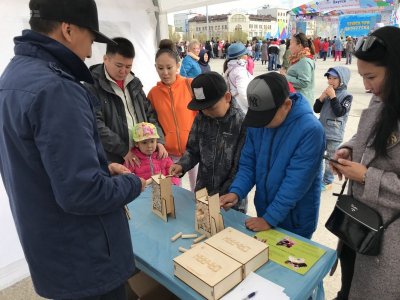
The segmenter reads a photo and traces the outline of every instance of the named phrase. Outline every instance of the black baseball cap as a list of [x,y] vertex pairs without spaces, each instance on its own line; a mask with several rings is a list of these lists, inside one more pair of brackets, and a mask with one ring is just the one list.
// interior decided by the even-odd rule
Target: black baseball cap
[[247,96],[249,107],[243,123],[243,125],[250,127],[265,127],[271,122],[280,106],[285,102],[289,95],[289,87],[285,76],[275,72],[272,72],[260,75],[254,78],[249,84],[247,88]]
[[100,32],[99,29],[98,17],[96,4],[94,0],[30,0],[29,5],[31,12],[31,18],[38,18],[55,21],[70,23],[90,30],[94,33],[96,42],[103,43],[110,43],[114,44],[116,43]]
[[187,107],[191,110],[201,110],[206,109],[214,105],[224,96],[227,91],[227,85],[225,80],[220,74],[216,72],[211,71],[209,72],[203,73],[194,78],[191,84],[192,89],[194,98],[189,103]]

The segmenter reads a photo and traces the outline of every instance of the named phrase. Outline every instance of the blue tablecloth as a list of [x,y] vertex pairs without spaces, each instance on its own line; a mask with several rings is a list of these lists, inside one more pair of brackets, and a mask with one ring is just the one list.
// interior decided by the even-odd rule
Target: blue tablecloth
[[[181,254],[177,248],[181,246],[188,249],[192,243],[192,239],[180,239],[171,243],[170,238],[179,232],[188,233],[195,233],[194,226],[194,193],[174,186],[173,191],[175,202],[176,219],[170,218],[167,223],[151,212],[151,187],[147,188],[140,196],[128,205],[132,218],[129,223],[137,267],[162,284],[181,299],[203,299],[201,295],[174,276],[173,267],[173,258]],[[311,297],[315,299],[324,299],[324,293],[322,288],[322,280],[330,270],[336,259],[336,252],[329,248],[284,230],[277,229],[296,238],[318,246],[327,251],[323,256],[305,275],[301,275],[270,261],[255,272],[260,275],[285,288],[285,293],[293,300],[304,300]],[[254,232],[247,230],[243,222],[249,217],[232,209],[227,212],[223,211],[225,227],[233,227],[253,237]]]

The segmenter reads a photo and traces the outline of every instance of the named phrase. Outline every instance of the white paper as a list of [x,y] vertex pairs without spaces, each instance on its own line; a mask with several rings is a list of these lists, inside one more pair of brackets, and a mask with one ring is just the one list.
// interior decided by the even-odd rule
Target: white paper
[[[267,299],[282,300],[288,300],[289,298],[284,292],[284,288],[258,275],[253,272],[251,272],[243,281],[230,292],[220,299],[223,300],[263,300]],[[255,295],[251,297],[248,295]]]

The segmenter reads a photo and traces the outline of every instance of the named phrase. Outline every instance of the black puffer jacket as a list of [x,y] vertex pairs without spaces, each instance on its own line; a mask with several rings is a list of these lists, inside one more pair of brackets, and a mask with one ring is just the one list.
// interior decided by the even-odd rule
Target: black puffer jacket
[[[108,160],[112,162],[123,163],[123,157],[129,152],[129,135],[124,103],[120,97],[116,95],[105,74],[104,69],[104,64],[98,64],[91,67],[90,68],[94,81],[94,85],[86,84],[87,88],[100,100],[100,106],[96,108],[96,114],[98,130],[102,143],[107,155]],[[137,122],[146,122],[153,123],[157,128],[160,138],[159,142],[164,144],[164,138],[162,130],[158,123],[156,113],[152,108],[143,90],[143,86],[140,80],[131,73],[135,77],[127,85],[133,105]]]
[[241,149],[244,143],[245,137],[245,131],[242,125],[244,113],[233,103],[223,118],[211,118],[206,116],[201,112],[197,115],[195,119],[189,135],[186,151],[178,163],[182,166],[185,173],[199,163],[199,166],[195,189],[196,191],[206,187],[210,196],[218,192],[222,195],[227,193],[236,173],[240,156]]

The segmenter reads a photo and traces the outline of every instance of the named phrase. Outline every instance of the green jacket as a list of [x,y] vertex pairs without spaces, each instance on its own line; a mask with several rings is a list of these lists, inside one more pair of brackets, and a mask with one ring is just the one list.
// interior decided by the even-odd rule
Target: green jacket
[[287,71],[286,77],[288,81],[292,83],[294,88],[295,88],[296,92],[303,94],[312,108],[314,101],[314,80],[315,64],[314,60],[310,59],[311,58],[304,57],[294,64],[289,67]]

